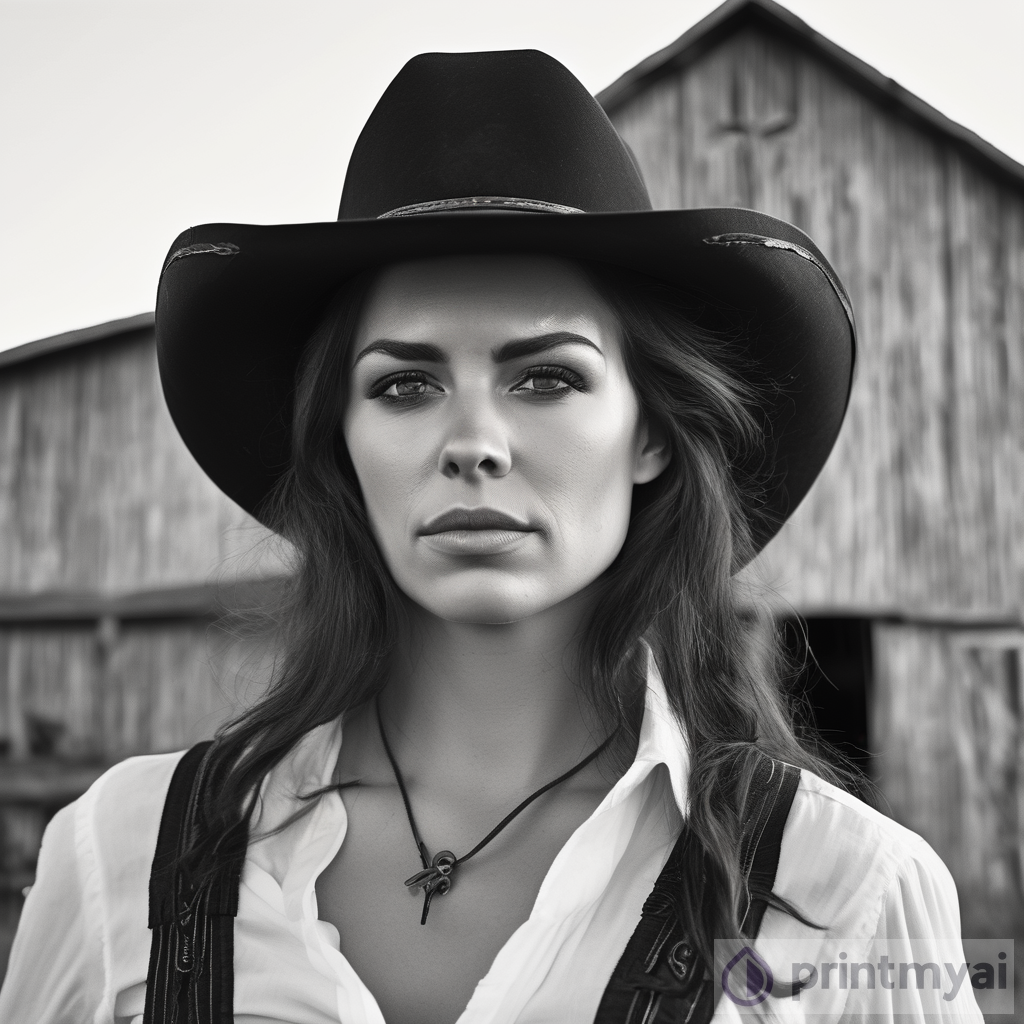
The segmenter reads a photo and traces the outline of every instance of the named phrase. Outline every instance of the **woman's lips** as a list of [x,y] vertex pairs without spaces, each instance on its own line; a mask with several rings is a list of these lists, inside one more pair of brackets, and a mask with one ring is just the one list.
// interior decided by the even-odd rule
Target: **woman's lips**
[[511,550],[520,544],[536,531],[534,527],[498,510],[483,508],[479,509],[452,509],[430,520],[418,533],[430,548],[443,553],[460,554],[498,554]]
[[431,535],[451,531],[481,530],[486,531],[497,530],[529,532],[533,529],[529,524],[516,519],[510,515],[494,509],[484,508],[469,509],[465,508],[453,508],[430,520],[420,531],[420,535]]

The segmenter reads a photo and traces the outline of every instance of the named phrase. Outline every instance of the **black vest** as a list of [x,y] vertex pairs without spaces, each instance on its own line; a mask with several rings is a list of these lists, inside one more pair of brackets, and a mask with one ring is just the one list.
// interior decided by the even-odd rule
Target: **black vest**
[[[202,742],[188,751],[176,767],[165,802],[151,874],[149,927],[153,929],[143,1024],[231,1024],[233,1017],[233,928],[237,907],[241,862],[226,865],[212,883],[195,894],[176,892],[174,866],[183,838],[194,828],[193,813],[205,780],[203,757],[211,744]],[[685,829],[644,905],[641,918],[612,974],[597,1011],[594,1024],[709,1024],[717,998],[709,966],[701,963],[688,937],[687,923],[678,919],[672,892],[679,884]],[[751,893],[771,893],[778,864],[783,831],[799,780],[799,769],[767,758],[755,774],[741,837],[741,862]],[[755,939],[768,901],[754,895],[744,922],[744,936]]]

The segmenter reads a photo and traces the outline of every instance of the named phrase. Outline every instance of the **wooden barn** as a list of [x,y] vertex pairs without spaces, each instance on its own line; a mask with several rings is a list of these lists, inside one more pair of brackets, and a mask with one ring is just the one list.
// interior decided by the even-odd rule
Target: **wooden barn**
[[180,440],[164,404],[157,373],[152,314],[35,342],[0,354],[0,971],[3,967],[21,904],[21,890],[31,882],[42,830],[53,811],[82,792],[106,766],[134,753],[179,749],[207,736],[245,696],[260,671],[255,645],[224,626],[221,612],[257,601],[283,568],[264,531],[208,481]]
[[965,936],[1024,937],[1024,812],[1021,666],[1024,626],[1024,168],[827,40],[771,0],[730,0],[671,45],[626,73],[598,97],[638,158],[656,207],[744,206],[757,208],[799,225],[818,242],[850,290],[859,325],[859,365],[851,406],[836,449],[807,499],[760,560],[784,616],[800,613],[808,619],[811,645],[835,685],[815,689],[831,737],[859,743],[864,714],[871,770],[895,818],[924,835],[946,861],[959,885]]
[[[832,740],[863,758],[896,818],[929,838],[958,880],[966,936],[1024,936],[1024,740],[1021,651],[1024,646],[1024,239],[1024,168],[819,35],[771,0],[730,0],[678,40],[625,74],[598,97],[637,156],[657,207],[750,206],[794,222],[812,234],[849,287],[860,324],[859,368],[848,420],[821,480],[758,563],[784,620],[803,616],[820,671],[808,683],[820,724]],[[46,818],[109,763],[131,753],[178,748],[209,733],[261,678],[250,644],[216,622],[219,608],[246,605],[275,582],[283,563],[259,527],[208,482],[174,433],[157,381],[151,316],[45,340],[0,355],[0,939],[12,929]]]

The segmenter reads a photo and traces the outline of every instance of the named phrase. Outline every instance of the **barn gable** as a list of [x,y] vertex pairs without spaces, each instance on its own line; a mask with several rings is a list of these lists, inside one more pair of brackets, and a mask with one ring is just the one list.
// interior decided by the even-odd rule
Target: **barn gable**
[[727,0],[672,43],[641,61],[596,95],[609,116],[656,83],[658,79],[674,74],[695,63],[720,43],[747,27],[775,36],[826,64],[852,88],[895,116],[954,145],[968,158],[987,166],[990,172],[1024,186],[1024,166],[970,130],[949,118],[914,94],[816,31],[789,10],[772,0]]

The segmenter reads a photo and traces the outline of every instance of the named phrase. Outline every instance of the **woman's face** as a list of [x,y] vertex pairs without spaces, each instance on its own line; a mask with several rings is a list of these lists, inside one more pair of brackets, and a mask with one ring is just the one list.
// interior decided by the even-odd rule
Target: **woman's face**
[[370,291],[351,349],[344,433],[375,536],[392,575],[406,595],[427,611],[454,622],[507,623],[540,613],[582,591],[610,565],[622,547],[628,528],[633,486],[657,477],[669,460],[663,442],[649,436],[625,369],[618,320],[575,265],[543,256],[434,258],[385,268]]

